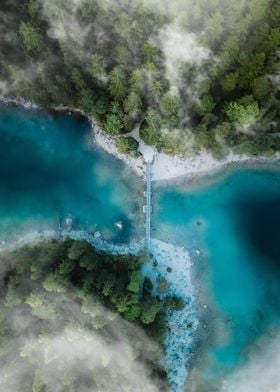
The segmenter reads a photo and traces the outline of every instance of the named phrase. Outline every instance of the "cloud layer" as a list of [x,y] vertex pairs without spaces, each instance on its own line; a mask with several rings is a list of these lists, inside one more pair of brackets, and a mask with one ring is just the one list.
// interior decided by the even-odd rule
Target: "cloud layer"
[[223,383],[221,391],[226,392],[280,392],[280,338],[279,336],[270,341],[266,339],[262,339],[255,350],[251,355],[248,363],[243,366],[227,378]]
[[[60,296],[59,303],[56,303],[56,314],[60,315],[52,319],[51,328],[47,327],[45,332],[38,336],[39,321],[23,310],[18,311],[14,310],[6,316],[5,324],[8,332],[1,346],[0,386],[5,387],[5,392],[18,392],[29,383],[34,373],[33,363],[37,368],[36,373],[42,384],[46,382],[48,386],[47,391],[59,392],[72,390],[72,385],[78,382],[76,390],[80,392],[105,391],[139,391],[156,392],[160,391],[160,380],[150,378],[150,369],[145,365],[145,361],[136,359],[138,355],[138,348],[154,345],[155,351],[157,348],[138,327],[124,321],[117,315],[100,306],[99,310],[103,317],[114,320],[113,324],[109,323],[105,333],[103,329],[87,328],[81,316],[80,305],[69,298]],[[94,390],[90,378],[93,374],[97,384]],[[116,384],[112,386],[114,376]]]

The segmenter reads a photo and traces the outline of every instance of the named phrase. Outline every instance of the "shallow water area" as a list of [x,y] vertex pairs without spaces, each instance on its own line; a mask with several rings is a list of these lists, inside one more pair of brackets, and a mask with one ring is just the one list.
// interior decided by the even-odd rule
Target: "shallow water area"
[[89,123],[86,119],[65,113],[51,115],[43,111],[10,107],[1,105],[0,112],[0,239],[3,243],[30,232],[62,228],[80,229],[102,233],[104,239],[122,243],[143,235],[141,213],[143,181],[117,160],[105,153],[94,144]]
[[192,362],[192,372],[188,381],[187,390],[194,391],[209,391],[220,390],[222,380],[229,374],[233,373],[247,362],[249,352],[262,336],[280,328],[280,308],[278,299],[280,287],[280,246],[279,242],[280,200],[280,171],[277,165],[273,167],[265,166],[257,169],[241,168],[232,170],[224,176],[212,181],[206,180],[206,188],[200,180],[197,187],[188,183],[172,184],[166,187],[155,186],[154,199],[153,234],[158,238],[168,240],[189,250],[194,263],[193,272],[193,282],[197,288],[198,310],[201,321],[200,332],[201,346]]
[[[153,183],[152,244],[151,251],[158,262],[158,267],[149,264],[144,272],[156,281],[157,276],[165,276],[171,282],[167,294],[176,294],[186,300],[187,306],[182,312],[170,314],[167,321],[171,333],[167,336],[165,364],[168,369],[172,391],[181,391],[187,374],[187,390],[197,392],[220,390],[224,378],[234,373],[247,362],[249,354],[264,336],[273,335],[280,330],[280,308],[278,299],[280,290],[280,248],[279,233],[280,211],[280,170],[278,165],[256,166],[252,168],[246,167],[227,170],[216,176],[193,183],[182,180],[178,183]],[[51,238],[59,232],[62,237],[70,233],[73,239],[85,238],[101,249],[115,253],[138,252],[143,243],[137,240],[144,238],[143,195],[144,183],[121,162],[99,149],[93,142],[90,126],[87,120],[65,113],[50,115],[43,111],[0,106],[0,245],[20,239],[28,241],[41,238],[46,232]],[[198,333],[196,329],[196,315],[201,319]],[[188,358],[191,366],[187,373],[184,366]],[[193,346],[199,336],[200,347]],[[102,237],[90,235],[97,232],[101,233]]]
[[[162,301],[167,298],[171,298],[175,296],[181,299],[185,305],[181,310],[169,310],[166,320],[168,332],[164,343],[165,349],[165,353],[162,362],[167,372],[167,376],[169,383],[170,391],[175,392],[183,391],[188,372],[185,366],[192,352],[194,337],[198,324],[195,305],[194,290],[190,277],[191,261],[188,253],[184,247],[177,247],[170,243],[165,242],[155,239],[151,239],[151,251],[152,258],[150,263],[145,263],[142,268],[144,275],[149,277],[153,285],[153,290],[155,295],[159,295]],[[158,279],[165,277],[169,285],[163,293],[158,293],[156,289]]]

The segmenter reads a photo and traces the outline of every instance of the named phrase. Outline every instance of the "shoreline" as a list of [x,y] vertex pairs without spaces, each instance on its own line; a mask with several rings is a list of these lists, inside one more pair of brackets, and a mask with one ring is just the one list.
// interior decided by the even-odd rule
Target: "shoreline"
[[93,118],[85,115],[89,120],[91,124],[94,136],[94,140],[99,147],[116,158],[121,160],[140,176],[145,176],[145,170],[146,162],[152,161],[152,181],[155,182],[183,180],[192,180],[214,175],[225,169],[236,166],[246,164],[264,163],[265,164],[280,162],[280,152],[277,152],[273,158],[268,158],[264,156],[251,156],[235,154],[231,150],[224,160],[216,160],[209,151],[203,150],[193,156],[187,157],[181,157],[177,155],[168,155],[162,152],[158,152],[155,147],[146,145],[139,136],[139,131],[137,128],[125,136],[132,135],[139,143],[139,147],[142,157],[136,158],[130,155],[120,154],[117,149],[114,138],[104,132],[95,122]]
[[[152,168],[152,181],[157,182],[170,181],[183,179],[187,180],[191,180],[216,174],[221,171],[231,166],[254,163],[273,163],[280,162],[280,152],[275,153],[274,158],[268,158],[264,156],[251,156],[235,154],[231,150],[223,160],[216,160],[211,153],[203,149],[198,153],[189,157],[181,157],[177,155],[168,155],[162,152],[158,152],[155,147],[146,145],[141,139],[137,128],[123,136],[132,135],[139,143],[139,150],[142,155],[136,158],[132,155],[118,153],[115,141],[116,137],[111,136],[101,129],[93,117],[89,116],[82,110],[74,107],[60,106],[49,108],[50,111],[58,112],[67,112],[70,114],[79,114],[88,120],[90,124],[94,143],[103,150],[117,159],[123,162],[140,177],[144,178],[145,174],[146,162],[153,161]],[[0,97],[0,103],[18,106],[27,109],[40,109],[39,106],[22,98],[8,98]]]
[[145,159],[141,156],[137,158],[132,155],[124,154],[119,153],[116,146],[115,138],[104,132],[96,122],[94,118],[88,115],[81,110],[73,107],[58,106],[51,109],[57,112],[66,112],[80,114],[89,121],[91,128],[93,138],[93,142],[104,151],[125,163],[128,167],[134,171],[139,177],[144,177],[145,173]]
[[164,293],[158,293],[155,289],[155,295],[159,295],[162,301],[169,296],[175,296],[182,299],[185,304],[184,309],[169,311],[166,319],[168,331],[164,345],[165,347],[165,354],[162,360],[167,372],[171,392],[183,392],[189,376],[189,369],[191,365],[193,350],[200,321],[197,316],[197,300],[195,294],[195,287],[192,280],[192,276],[193,262],[187,249],[183,247],[161,240],[155,238],[151,238],[151,250],[152,260],[148,263],[143,265],[142,270],[145,276],[148,276],[155,288],[157,285],[157,280],[164,277],[168,282],[168,288]]
[[144,177],[145,173],[145,162],[142,156],[138,158],[133,157],[132,155],[120,154],[117,149],[115,141],[115,138],[106,133],[99,127],[94,118],[88,115],[81,109],[69,106],[60,106],[52,107],[44,109],[37,105],[20,97],[18,98],[10,98],[0,97],[0,103],[9,106],[16,106],[28,110],[38,110],[45,110],[53,114],[56,113],[61,113],[76,114],[80,115],[89,121],[91,128],[93,139],[93,143],[109,154],[122,161],[140,177]]
[[168,156],[164,153],[160,153],[154,158],[153,173],[153,181],[158,182],[180,180],[180,179],[191,180],[216,175],[227,168],[240,166],[241,167],[245,164],[254,164],[259,163],[270,164],[280,162],[280,152],[277,152],[274,157],[270,159],[263,156],[256,157],[236,154],[230,152],[225,159],[220,161],[215,159],[209,151],[201,150],[198,154],[192,157],[182,158],[178,156]]
[[113,254],[129,254],[136,255],[144,248],[144,240],[133,239],[128,244],[115,244],[112,242],[105,240],[98,231],[94,234],[87,231],[88,230],[74,229],[69,230],[65,229],[60,230],[54,229],[46,229],[39,232],[37,231],[33,231],[27,232],[21,236],[9,242],[0,243],[0,252],[11,251],[31,244],[36,245],[43,241],[54,240],[64,240],[68,238],[75,240],[85,240],[100,251],[102,251]]
[[0,103],[3,104],[8,105],[6,106],[12,105],[24,108],[25,109],[40,109],[40,107],[38,105],[26,100],[25,99],[21,97],[15,98],[8,98],[1,96],[0,99]]
[[[162,303],[167,296],[176,296],[184,301],[186,305],[183,309],[170,311],[167,314],[166,320],[168,332],[164,344],[165,349],[162,363],[167,371],[167,378],[172,392],[183,392],[185,384],[188,378],[193,354],[193,349],[199,328],[200,321],[197,314],[197,301],[195,293],[195,287],[192,281],[192,276],[193,262],[187,249],[155,238],[151,238],[151,250],[152,260],[143,264],[142,269],[143,276],[148,276],[154,287],[154,295],[159,295]],[[56,240],[65,240],[69,238],[73,240],[85,240],[99,251],[103,251],[111,254],[128,255],[126,254],[138,255],[145,247],[145,240],[133,240],[126,244],[116,244],[105,240],[96,231],[95,235],[85,230],[49,230],[47,229],[40,232],[29,232],[17,239],[0,245],[0,252],[7,252],[16,250],[27,245],[35,246],[45,241]],[[165,292],[161,294],[156,291],[157,279],[165,277],[168,282],[168,288]]]
[[[197,353],[194,353],[195,348],[199,343],[202,331],[202,320],[199,313],[199,299],[196,290],[196,280],[193,274],[193,265],[196,259],[190,256],[190,250],[178,246],[169,241],[152,238],[151,254],[159,262],[155,268],[151,261],[146,267],[146,272],[156,286],[156,279],[161,276],[171,279],[170,286],[166,294],[160,294],[162,298],[168,294],[176,294],[186,300],[187,304],[183,310],[169,313],[166,321],[169,329],[165,342],[166,352],[163,360],[167,370],[172,391],[183,391],[184,386],[191,374],[193,359]],[[159,153],[154,147],[148,146],[139,138],[139,131],[136,129],[129,134],[139,140],[139,149],[142,154],[140,158],[118,153],[115,141],[117,139],[107,134],[98,126],[93,118],[87,115],[82,110],[72,107],[58,106],[47,110],[52,113],[66,113],[81,116],[89,121],[93,143],[109,154],[122,161],[143,179],[145,175],[146,162],[153,161],[152,170],[152,179],[155,184],[174,181],[190,181],[208,179],[215,176],[232,167],[241,167],[247,164],[272,164],[280,161],[280,152],[276,153],[273,159],[262,157],[249,157],[231,153],[221,162],[213,158],[212,154],[206,151],[202,151],[195,156],[187,158],[176,156],[169,156],[163,153]],[[42,233],[28,233],[16,241],[0,247],[0,252],[9,249],[13,249],[28,244],[36,244],[42,241],[53,238],[60,239],[70,238],[75,240],[84,239],[99,250],[114,254],[138,254],[144,247],[144,240],[133,240],[129,243],[124,245],[118,245],[107,241],[100,237],[96,237],[84,230],[70,231],[66,230],[58,231],[47,230]],[[22,99],[0,99],[1,103],[8,105],[14,105],[27,109],[40,109],[40,107]],[[172,271],[167,273],[167,267],[171,267]]]

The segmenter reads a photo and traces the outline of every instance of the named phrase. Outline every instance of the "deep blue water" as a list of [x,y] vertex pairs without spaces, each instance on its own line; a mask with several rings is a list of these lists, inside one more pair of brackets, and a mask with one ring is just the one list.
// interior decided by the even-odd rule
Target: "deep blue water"
[[[194,263],[194,280],[201,286],[198,292],[199,308],[203,326],[202,331],[204,341],[194,366],[192,391],[210,391],[217,389],[221,378],[246,362],[249,352],[263,335],[280,329],[280,228],[280,170],[269,170],[239,169],[205,187],[201,186],[194,188],[186,184],[158,187],[154,200],[155,208],[153,223],[155,237],[166,238],[190,250]],[[202,255],[197,255],[196,249],[202,250]]]
[[[186,247],[194,261],[194,281],[197,285],[199,313],[202,321],[201,336],[203,340],[198,356],[193,362],[194,368],[189,389],[196,392],[214,392],[223,376],[245,363],[249,352],[263,335],[280,329],[280,229],[280,171],[272,168],[266,170],[238,169],[214,182],[194,187],[187,183],[178,185],[154,186],[153,236]],[[81,228],[91,231],[100,230],[105,238],[118,242],[126,242],[135,237],[143,235],[142,197],[143,183],[120,162],[107,155],[92,144],[89,124],[86,120],[63,114],[54,117],[42,111],[32,111],[2,106],[0,110],[0,241],[17,237],[24,233],[50,228],[57,228],[59,222],[63,225],[67,217],[72,217],[74,228]],[[125,227],[120,231],[114,224],[121,220]]]
[[[75,118],[73,115],[63,114],[52,116],[43,111],[27,110],[16,108],[0,106],[0,240],[12,238],[24,233],[50,228],[58,228],[58,222],[63,223],[68,216],[72,218],[74,227],[93,231],[100,230],[106,238],[121,242],[125,242],[138,233],[141,204],[138,199],[142,197],[142,181],[133,174],[120,162],[95,147],[92,141],[89,123],[84,119]],[[119,221],[123,221],[123,231],[119,230],[114,224]]]

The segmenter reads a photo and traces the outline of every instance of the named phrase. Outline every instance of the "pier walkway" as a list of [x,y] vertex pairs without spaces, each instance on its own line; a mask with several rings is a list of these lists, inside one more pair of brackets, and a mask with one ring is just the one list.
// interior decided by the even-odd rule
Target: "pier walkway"
[[146,167],[146,204],[144,208],[145,216],[146,214],[145,225],[145,243],[147,251],[150,251],[151,241],[151,215],[152,211],[151,198],[151,169],[152,161],[148,161]]

